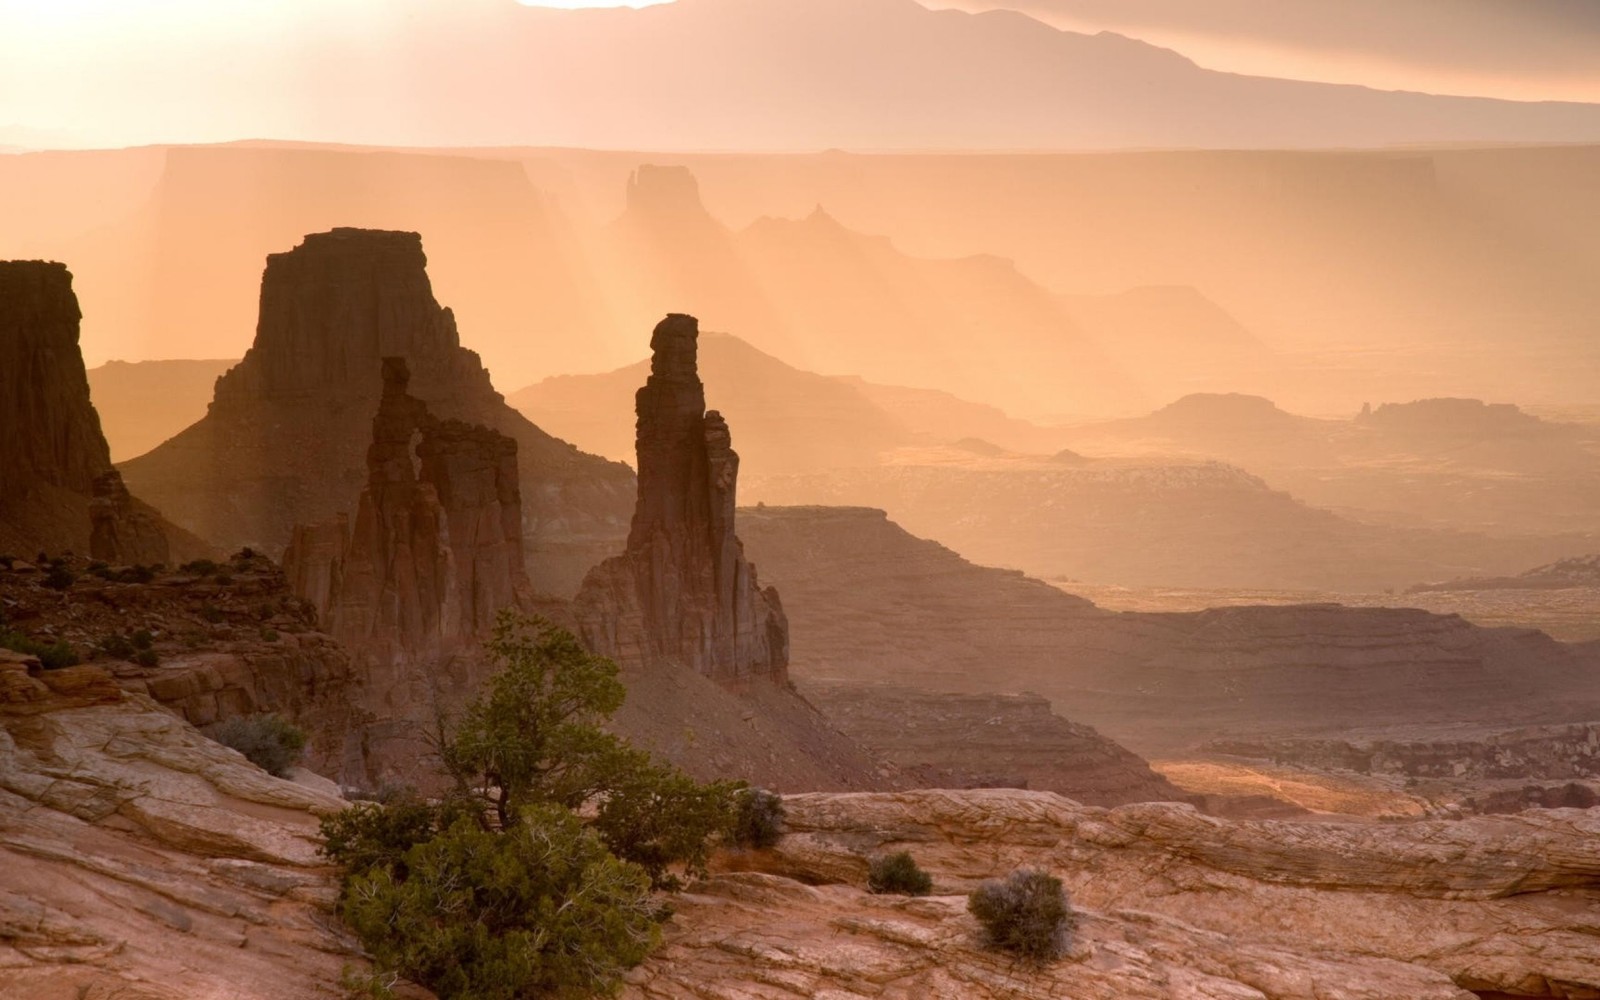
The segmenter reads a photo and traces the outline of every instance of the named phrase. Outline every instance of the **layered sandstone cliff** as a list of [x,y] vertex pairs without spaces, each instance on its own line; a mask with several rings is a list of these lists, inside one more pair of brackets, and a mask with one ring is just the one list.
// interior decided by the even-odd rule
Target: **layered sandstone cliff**
[[[169,528],[152,508],[131,497],[111,463],[108,447],[93,405],[79,344],[80,308],[65,264],[41,261],[0,261],[0,429],[0,549],[30,555],[39,550],[85,554],[110,563],[162,563],[170,559]],[[193,549],[192,539],[183,539],[180,548]]]
[[672,663],[690,667],[720,682],[758,678],[780,682],[787,679],[788,623],[774,588],[760,589],[754,566],[745,558],[734,524],[739,456],[733,451],[727,423],[717,411],[708,411],[697,367],[698,323],[693,317],[674,314],[661,321],[653,333],[651,375],[636,397],[638,476],[638,498],[625,553],[598,566],[587,577],[574,607],[585,641],[596,650],[620,660],[650,666]]
[[1033,691],[1049,699],[1056,711],[1147,755],[1169,754],[1215,738],[1385,734],[1386,739],[1444,726],[1495,727],[1587,721],[1600,717],[1593,653],[1529,629],[1483,629],[1459,617],[1412,610],[1317,605],[1219,608],[1193,613],[1112,613],[1021,573],[973,565],[937,543],[914,537],[874,509],[770,508],[741,511],[741,525],[750,551],[781,590],[795,629],[793,672],[798,681],[870,682],[965,692]]
[[544,433],[504,403],[475,353],[462,347],[454,316],[434,299],[420,236],[414,233],[339,228],[309,236],[292,251],[269,256],[263,278],[256,340],[244,359],[219,380],[207,417],[153,451],[123,465],[130,485],[191,529],[232,549],[246,544],[276,552],[288,543],[295,526],[332,519],[364,487],[371,417],[383,399],[382,358],[403,358],[414,375],[410,390],[436,417],[486,425],[514,439],[523,484],[521,515],[527,562],[538,590],[570,594],[587,570],[623,538],[634,478],[626,466],[596,458]]

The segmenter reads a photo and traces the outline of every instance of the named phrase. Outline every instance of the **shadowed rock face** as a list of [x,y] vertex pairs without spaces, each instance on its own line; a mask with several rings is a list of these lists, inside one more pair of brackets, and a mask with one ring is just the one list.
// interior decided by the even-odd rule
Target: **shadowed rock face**
[[72,275],[64,264],[40,261],[0,261],[0,429],[0,548],[86,552],[106,562],[166,563],[169,555],[167,534],[158,513],[131,497],[112,465],[98,416],[93,406],[79,344],[80,308],[72,286]]
[[653,333],[651,376],[637,395],[638,498],[625,554],[605,562],[590,573],[576,602],[584,639],[596,650],[624,661],[651,665],[669,662],[684,664],[720,681],[756,677],[785,681],[788,658],[788,625],[774,589],[761,590],[734,530],[738,460],[726,422],[717,411],[707,411],[697,368],[698,322],[692,317],[673,314],[661,322]]
[[383,359],[383,397],[372,425],[367,488],[361,493],[353,525],[344,519],[296,528],[284,559],[286,574],[300,596],[316,604],[322,624],[363,663],[366,675],[364,706],[383,721],[416,717],[438,703],[441,671],[447,674],[453,661],[465,677],[477,661],[475,648],[502,608],[527,605],[529,584],[524,570],[516,441],[489,428],[433,417],[424,403],[407,392],[411,376],[404,358]]
[[452,312],[435,301],[418,233],[337,229],[309,236],[291,252],[270,255],[263,278],[256,340],[244,359],[220,379],[207,417],[168,442],[123,466],[133,489],[152,496],[186,526],[229,547],[249,545],[275,552],[287,543],[295,526],[326,521],[348,506],[365,481],[371,417],[383,399],[382,358],[404,358],[413,376],[408,391],[439,418],[482,424],[516,440],[516,459],[529,490],[522,496],[522,532],[537,587],[549,593],[570,594],[587,569],[622,538],[633,476],[625,466],[590,456],[546,434],[506,405],[475,353],[462,347]]
[[[487,631],[499,609],[517,604],[527,584],[523,563],[516,441],[489,428],[433,418],[424,403],[406,392],[411,376],[403,358],[386,358],[383,365],[384,395],[373,425],[368,487],[361,495],[353,529],[341,552],[324,543],[341,528],[299,528],[285,561],[305,587],[302,597],[323,599],[319,610],[337,637],[355,647],[386,646],[415,657],[466,643]],[[326,566],[321,583],[315,565]]]
[[0,261],[0,374],[6,390],[0,396],[0,424],[8,429],[0,438],[0,467],[15,484],[31,479],[89,496],[95,477],[110,467],[109,452],[89,397],[88,382],[79,347],[80,308],[72,288],[72,277],[65,264],[40,261]]

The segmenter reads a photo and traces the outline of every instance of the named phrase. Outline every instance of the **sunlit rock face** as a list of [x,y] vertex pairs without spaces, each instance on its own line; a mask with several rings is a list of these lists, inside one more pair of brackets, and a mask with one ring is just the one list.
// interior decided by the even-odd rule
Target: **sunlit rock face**
[[746,560],[734,526],[738,462],[727,423],[717,411],[706,411],[704,389],[697,371],[698,322],[692,317],[674,314],[662,321],[653,333],[651,375],[636,397],[638,478],[638,498],[625,553],[598,566],[586,579],[575,609],[586,641],[595,649],[629,663],[680,663],[718,680],[737,681],[756,677],[785,682],[788,659],[788,626],[775,589],[761,590],[754,567]]
[[546,434],[504,403],[476,353],[462,347],[454,316],[434,298],[421,239],[417,233],[342,228],[308,236],[293,250],[267,257],[255,343],[243,360],[220,379],[207,417],[150,453],[123,465],[132,489],[170,507],[178,522],[230,549],[246,545],[276,552],[289,542],[295,526],[326,521],[345,510],[364,486],[371,421],[383,398],[382,359],[403,358],[412,375],[408,391],[440,419],[482,424],[514,439],[524,491],[521,512],[527,560],[538,590],[570,595],[586,570],[623,538],[633,478],[626,466],[590,456]]
[[81,313],[68,268],[62,263],[38,261],[0,261],[0,429],[0,548],[29,554],[41,548],[55,554],[70,550],[112,563],[155,563],[168,561],[169,549],[165,526],[155,511],[131,497],[111,464],[107,443],[93,405],[79,343]]

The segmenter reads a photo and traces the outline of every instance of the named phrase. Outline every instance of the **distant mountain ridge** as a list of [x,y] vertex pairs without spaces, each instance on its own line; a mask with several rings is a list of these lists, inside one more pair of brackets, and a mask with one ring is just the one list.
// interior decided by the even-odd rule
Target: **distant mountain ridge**
[[[665,150],[1231,148],[1362,146],[1459,141],[1544,142],[1600,139],[1600,106],[1455,98],[1236,75],[1202,69],[1180,54],[1119,35],[1064,32],[1017,12],[932,11],[911,0],[685,0],[648,7],[565,10],[505,3],[385,3],[374,23],[329,21],[321,31],[256,32],[233,53],[228,78],[207,86],[181,66],[134,89],[129,101],[84,108],[84,115],[108,134],[158,133],[197,142],[253,136],[409,145],[542,145]],[[364,51],[355,71],[337,32],[363,29],[386,35],[389,44]],[[310,94],[318,105],[313,125],[299,125]],[[413,79],[414,66],[428,66],[425,85]],[[136,58],[161,60],[168,53],[159,47]],[[237,132],[219,136],[218,120]],[[116,63],[97,72],[119,74]]]

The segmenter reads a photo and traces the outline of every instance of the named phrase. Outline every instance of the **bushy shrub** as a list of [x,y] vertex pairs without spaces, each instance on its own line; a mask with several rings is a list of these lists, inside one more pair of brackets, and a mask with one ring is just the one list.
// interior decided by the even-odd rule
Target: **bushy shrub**
[[37,657],[45,670],[59,669],[79,664],[81,659],[77,651],[64,640],[58,640],[53,643],[45,643],[34,640],[21,633],[0,628],[0,648],[4,648],[17,652]]
[[232,717],[217,726],[211,734],[213,739],[236,750],[267,772],[278,777],[285,777],[298,762],[307,743],[307,736],[304,731],[274,714]]
[[198,559],[182,564],[179,568],[180,572],[201,577],[210,576],[218,571],[218,564],[209,559]]
[[154,640],[153,634],[149,631],[144,629],[140,629],[131,634],[131,641],[136,650],[147,650],[152,648]]
[[781,796],[766,789],[753,787],[742,790],[736,802],[737,809],[732,840],[738,846],[763,849],[773,847],[782,836],[785,811]]
[[915,896],[928,895],[932,888],[932,878],[917,865],[909,852],[902,851],[873,859],[869,865],[868,886],[871,892],[879,894],[897,894]]
[[377,972],[363,982],[381,989],[394,972],[433,990],[443,1000],[508,1000],[531,996],[573,998],[611,993],[625,970],[641,962],[657,940],[657,927],[668,911],[652,900],[652,888],[677,888],[680,870],[703,871],[713,841],[732,834],[739,784],[700,784],[602,728],[626,695],[613,662],[590,654],[572,635],[544,621],[503,613],[489,647],[502,668],[454,726],[441,721],[435,746],[454,790],[438,803],[403,794],[385,805],[361,804],[324,820],[325,853],[344,870],[339,911],[374,955]]
[[68,568],[64,562],[58,560],[52,563],[42,581],[44,586],[52,589],[65,591],[70,588],[76,580],[76,575]]
[[160,662],[159,654],[153,649],[141,649],[136,651],[133,657],[133,662],[142,667],[151,668],[158,666]]
[[987,880],[968,896],[968,909],[984,928],[990,946],[1036,963],[1050,962],[1065,952],[1072,923],[1072,911],[1060,880],[1042,871],[1024,869],[1013,872],[1003,880]]
[[379,864],[352,877],[341,912],[382,969],[390,969],[433,990],[439,997],[479,1000],[519,1000],[526,997],[584,997],[612,993],[625,970],[641,962],[659,940],[649,879],[639,868],[616,859],[593,831],[568,810],[549,804],[527,807],[504,832],[489,831],[467,817],[407,849],[401,857],[404,873]]
[[200,615],[202,619],[211,624],[220,624],[225,620],[225,616],[222,610],[215,605],[208,602],[203,604],[200,610]]
[[101,637],[96,644],[96,648],[100,654],[114,658],[127,660],[132,659],[136,651],[134,644],[129,638],[123,635],[113,633]]

